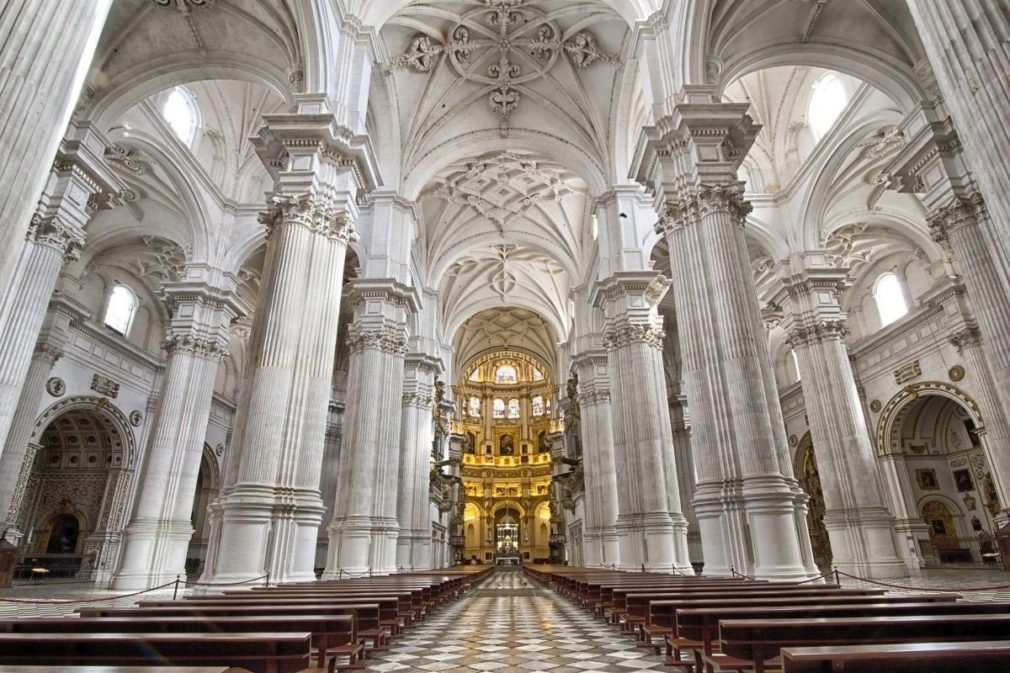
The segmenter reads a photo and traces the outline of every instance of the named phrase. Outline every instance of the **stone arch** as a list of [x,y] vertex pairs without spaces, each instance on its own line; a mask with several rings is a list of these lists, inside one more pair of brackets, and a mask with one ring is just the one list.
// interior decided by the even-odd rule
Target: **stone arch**
[[808,496],[807,519],[811,545],[817,565],[822,569],[830,569],[833,557],[829,537],[823,519],[826,510],[811,433],[807,430],[798,442],[793,458],[793,469],[800,486]]
[[884,456],[893,452],[892,442],[894,433],[900,430],[900,421],[911,403],[923,396],[934,395],[948,398],[963,407],[978,430],[985,429],[977,404],[973,398],[956,386],[942,381],[926,381],[906,386],[889,400],[882,410],[878,421],[876,439],[878,456]]

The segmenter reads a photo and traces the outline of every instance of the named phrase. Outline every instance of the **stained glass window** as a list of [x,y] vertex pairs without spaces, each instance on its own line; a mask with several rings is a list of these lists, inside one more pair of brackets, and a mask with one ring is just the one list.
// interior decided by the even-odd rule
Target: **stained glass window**
[[508,401],[508,419],[516,419],[520,417],[520,404],[519,399],[513,398]]
[[481,414],[481,403],[480,398],[472,395],[469,399],[469,416],[479,417]]
[[501,365],[496,369],[495,376],[496,383],[503,384],[513,384],[517,382],[517,373],[515,367],[511,365]]
[[505,401],[500,398],[494,398],[492,405],[492,414],[493,418],[505,418]]
[[543,416],[545,412],[544,400],[542,396],[534,396],[531,402],[532,412],[534,416]]

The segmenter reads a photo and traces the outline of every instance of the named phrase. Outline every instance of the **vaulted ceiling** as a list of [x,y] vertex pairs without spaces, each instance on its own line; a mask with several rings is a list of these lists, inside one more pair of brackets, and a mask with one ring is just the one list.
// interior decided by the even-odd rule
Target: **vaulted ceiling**
[[456,376],[460,377],[466,375],[461,370],[462,366],[477,356],[490,350],[505,349],[521,349],[527,351],[547,364],[550,369],[552,378],[558,380],[558,341],[555,330],[537,313],[523,308],[513,307],[499,307],[485,310],[469,318],[454,336],[453,343]]

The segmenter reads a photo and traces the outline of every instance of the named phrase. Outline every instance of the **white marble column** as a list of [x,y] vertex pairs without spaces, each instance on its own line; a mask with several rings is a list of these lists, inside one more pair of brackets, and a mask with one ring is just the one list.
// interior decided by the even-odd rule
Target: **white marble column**
[[691,409],[693,453],[697,482],[694,503],[705,559],[705,574],[727,575],[733,570],[767,579],[803,579],[817,574],[806,530],[806,498],[793,476],[785,430],[742,227],[750,207],[742,198],[743,189],[735,173],[758,131],[746,114],[746,104],[719,104],[703,92],[692,92],[692,102],[679,105],[674,115],[650,133],[650,141],[638,167],[638,178],[657,184],[657,199],[663,212],[657,228],[668,240],[684,379]]
[[[949,108],[965,147],[968,161],[992,214],[992,223],[1004,263],[1010,253],[1010,164],[1006,159],[1005,147],[1010,146],[1010,85],[1010,8],[1004,0],[946,0],[940,1],[906,0],[945,102]],[[1003,278],[1004,287],[1010,287],[1010,279]]]
[[[269,229],[266,262],[256,309],[245,391],[237,412],[233,444],[226,467],[225,486],[210,512],[212,529],[204,581],[244,581],[269,571],[275,581],[313,580],[316,539],[324,510],[319,493],[319,480],[335,349],[344,259],[348,241],[355,236],[348,200],[322,192],[275,197],[263,220]],[[315,160],[336,169],[329,158],[311,149],[311,157],[291,156],[291,167]]]
[[13,284],[0,301],[0,319],[8,327],[0,332],[0,437],[6,438],[11,428],[32,358],[32,353],[46,314],[46,308],[65,260],[76,258],[83,243],[83,232],[79,227],[57,216],[47,217],[35,215],[27,239],[21,247],[21,255],[17,262]]
[[11,288],[20,241],[24,236],[60,140],[74,108],[112,0],[64,3],[47,0],[7,0],[0,9],[0,153],[4,158],[0,168],[0,287]]
[[573,358],[573,365],[578,375],[577,402],[580,416],[585,489],[584,564],[589,567],[609,567],[620,563],[620,552],[616,521],[619,509],[617,477],[614,452],[613,427],[607,358],[605,350],[582,352]]
[[607,348],[619,505],[616,527],[619,543],[621,569],[665,572],[690,570],[686,539],[687,523],[681,512],[679,492],[669,486],[676,483],[676,475],[669,475],[673,449],[662,361],[662,332],[654,308],[668,287],[659,273],[648,271],[622,271],[597,284],[594,303],[604,311],[603,344]]
[[[784,294],[790,308],[784,323],[789,344],[797,355],[804,399],[814,450],[820,470],[826,509],[824,523],[830,539],[834,566],[853,575],[870,578],[903,577],[908,572],[895,546],[894,517],[887,507],[874,448],[871,441],[844,339],[848,329],[839,302],[847,281],[847,271],[822,267],[802,269],[783,278]],[[823,260],[822,256],[812,255],[812,259]]]
[[358,279],[353,282],[352,299],[355,309],[355,320],[351,327],[348,346],[351,350],[348,388],[356,393],[347,403],[344,443],[341,454],[334,518],[329,527],[330,546],[324,578],[338,578],[347,574],[373,573],[386,574],[396,571],[396,542],[398,535],[397,502],[405,358],[407,339],[407,311],[416,311],[417,305],[413,289],[391,280]]
[[429,508],[429,490],[432,443],[434,439],[433,412],[435,376],[441,368],[436,359],[418,353],[407,355],[404,379],[400,441],[401,451],[398,482],[397,517],[400,526],[396,550],[396,564],[398,568],[420,570],[432,568],[431,527]]
[[17,518],[24,496],[24,491],[35,458],[35,446],[29,446],[29,440],[38,415],[46,383],[56,362],[64,353],[61,349],[48,343],[39,342],[36,346],[15,412],[0,461],[0,511],[5,513],[3,527],[11,529],[7,536],[8,540],[18,541],[22,532],[16,529]]
[[148,588],[164,584],[185,573],[186,552],[194,531],[191,516],[218,366],[228,347],[230,322],[244,312],[237,304],[231,291],[235,284],[222,276],[208,281],[226,281],[227,288],[216,287],[205,282],[189,280],[165,286],[164,291],[173,314],[163,345],[168,357],[157,414],[154,421],[132,516],[125,531],[122,556],[113,584],[116,589],[124,590]]
[[[1010,279],[1002,278],[993,244],[985,229],[995,229],[986,201],[976,192],[963,197],[954,197],[929,218],[933,238],[948,248],[965,283],[972,312],[977,322],[978,339],[966,338],[965,345],[979,339],[984,356],[979,364],[985,370],[972,368],[980,383],[979,403],[987,436],[987,449],[995,483],[1004,510],[1010,507],[1010,430],[1007,417],[1010,412],[1010,388],[1004,383],[1010,380],[1010,297],[1000,281]],[[1001,385],[986,385],[987,376],[991,382],[1005,382]],[[975,352],[969,352],[969,361],[978,358]]]

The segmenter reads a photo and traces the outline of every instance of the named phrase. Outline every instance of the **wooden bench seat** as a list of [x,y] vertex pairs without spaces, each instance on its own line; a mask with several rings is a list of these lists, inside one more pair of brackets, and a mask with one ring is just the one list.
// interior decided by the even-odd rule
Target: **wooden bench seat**
[[791,647],[907,643],[914,643],[999,640],[1010,634],[1010,614],[957,614],[932,616],[926,615],[909,616],[776,619],[722,620],[719,623],[721,660],[706,658],[706,662],[715,666],[735,670],[741,667],[735,662],[726,663],[726,657],[745,661],[757,673],[764,673],[768,664],[777,665],[781,649]]
[[[19,666],[6,666],[0,665],[0,673],[251,673],[246,669],[224,666],[199,667],[151,666]],[[301,673],[306,673],[313,669],[304,669]]]
[[110,665],[239,666],[255,673],[295,673],[307,668],[310,652],[310,633],[280,633],[265,632],[234,634],[210,633],[206,634],[188,633],[0,633],[0,665]]
[[135,615],[128,616],[67,618],[60,617],[8,619],[0,620],[0,633],[199,633],[290,632],[310,632],[310,643],[317,653],[318,667],[326,667],[326,655],[348,657],[348,664],[338,664],[339,669],[363,667],[358,662],[363,649],[357,637],[355,618],[351,615],[280,615],[232,617],[203,615],[199,620],[187,616],[171,617],[147,617]]
[[974,642],[943,642],[787,648],[782,650],[783,673],[824,673],[836,671],[840,673],[946,673],[953,671],[960,673],[999,673],[1010,670],[1010,640]]

